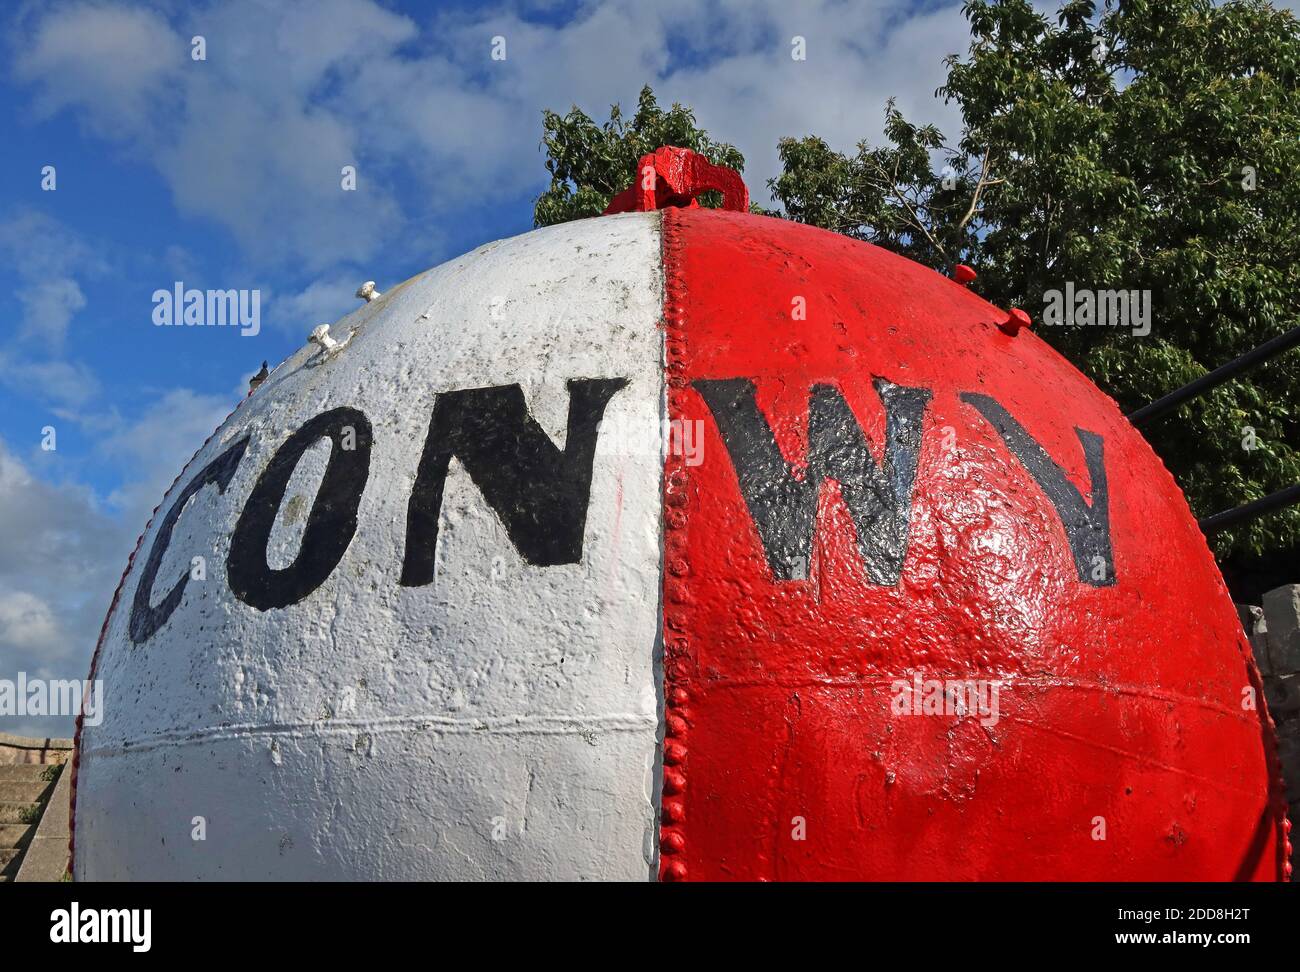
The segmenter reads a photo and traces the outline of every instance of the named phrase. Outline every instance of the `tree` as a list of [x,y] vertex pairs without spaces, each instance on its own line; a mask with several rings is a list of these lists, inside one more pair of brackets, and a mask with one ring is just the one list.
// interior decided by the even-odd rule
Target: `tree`
[[[979,270],[978,290],[996,305],[1021,307],[1041,321],[1050,291],[1123,289],[1151,293],[1153,326],[1145,338],[1117,326],[1040,326],[1037,330],[1129,411],[1300,323],[1300,87],[1300,31],[1294,16],[1257,0],[1132,0],[1098,12],[1090,0],[1067,1],[1052,23],[1024,0],[972,0],[962,7],[973,32],[968,56],[947,58],[948,79],[936,94],[959,104],[963,119],[961,138],[951,147],[934,128],[916,128],[888,104],[884,147],[861,142],[855,155],[836,154],[818,137],[780,140],[781,175],[769,184],[788,217],[869,240],[941,270],[963,261]],[[1293,353],[1223,387],[1144,429],[1200,516],[1207,515],[1300,482],[1300,353]],[[1214,538],[1220,555],[1277,549],[1300,538],[1300,509],[1293,508]]]
[[[951,143],[933,126],[913,126],[890,101],[885,107],[885,144],[859,143],[856,153],[840,154],[816,136],[780,139],[781,174],[768,185],[786,217],[882,245],[941,271],[966,262],[980,273],[975,289],[999,307],[1021,307],[1042,323],[1052,290],[1150,292],[1151,333],[1116,326],[1038,326],[1036,330],[1129,411],[1300,323],[1300,24],[1261,0],[1130,0],[1098,9],[1091,0],[1066,0],[1054,19],[1038,14],[1028,0],[969,0],[962,6],[973,36],[966,57],[947,57],[948,79],[935,94],[959,105],[963,121],[961,136]],[[1143,429],[1201,517],[1300,482],[1300,351],[1295,351],[1207,395]],[[695,129],[689,109],[659,113],[647,87],[632,127],[623,126],[616,107],[602,130],[575,109],[563,119],[548,112],[544,124],[553,187],[537,201],[537,224],[598,213],[611,194],[628,184],[638,155],[662,144],[685,144],[734,169],[739,154]],[[1212,538],[1221,557],[1275,550],[1300,540],[1300,508],[1291,508]]]
[[[640,91],[637,110],[630,123],[624,120],[619,104],[612,105],[609,120],[600,126],[575,106],[564,116],[548,110],[543,112],[543,145],[547,151],[546,166],[551,175],[551,185],[537,199],[534,212],[535,225],[540,227],[601,214],[614,195],[631,185],[638,159],[662,146],[670,145],[692,149],[715,163],[743,172],[744,158],[733,145],[713,141],[703,129],[697,128],[692,110],[675,103],[667,112],[660,108],[649,85]],[[719,193],[704,193],[699,200],[702,206],[719,207],[721,202]]]
[[[884,130],[890,145],[874,148],[866,141],[859,142],[857,155],[848,157],[834,151],[819,137],[782,138],[777,146],[783,173],[768,183],[774,197],[781,202],[786,218],[831,230],[878,245],[935,268],[946,268],[977,244],[978,197],[984,190],[961,152],[946,147],[944,137],[935,126],[916,127],[906,121],[891,99],[886,105]],[[932,153],[946,162],[938,174],[932,168]]]

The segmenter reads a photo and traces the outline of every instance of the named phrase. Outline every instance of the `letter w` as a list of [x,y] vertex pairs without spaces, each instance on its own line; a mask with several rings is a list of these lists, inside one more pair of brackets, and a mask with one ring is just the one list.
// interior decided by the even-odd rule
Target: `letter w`
[[807,473],[797,480],[780,451],[771,428],[757,407],[754,384],[745,378],[697,381],[693,383],[710,408],[739,480],[741,493],[759,534],[769,566],[779,581],[805,578],[814,534],[819,490],[824,479],[836,479],[856,528],[858,548],[871,584],[894,585],[899,581],[906,553],[912,496],[921,438],[921,421],[931,394],[927,389],[898,386],[877,378],[873,384],[887,412],[885,453],[882,466],[874,461],[862,429],[838,390],[830,385],[815,385],[810,395]]
[[544,567],[581,561],[598,425],[612,396],[628,382],[624,378],[607,379],[573,379],[568,382],[570,397],[565,448],[560,451],[529,413],[519,384],[441,393],[437,397],[408,509],[405,556],[400,584],[418,587],[433,581],[441,504],[450,459],[455,455],[501,521],[517,551],[530,564]]
[[1079,428],[1075,432],[1081,446],[1091,482],[1091,503],[1086,502],[1063,470],[1004,407],[990,396],[978,393],[961,393],[961,399],[974,407],[997,431],[1010,451],[1033,477],[1054,507],[1064,529],[1080,581],[1099,587],[1116,583],[1113,560],[1107,479],[1104,457],[1104,439],[1098,434]]

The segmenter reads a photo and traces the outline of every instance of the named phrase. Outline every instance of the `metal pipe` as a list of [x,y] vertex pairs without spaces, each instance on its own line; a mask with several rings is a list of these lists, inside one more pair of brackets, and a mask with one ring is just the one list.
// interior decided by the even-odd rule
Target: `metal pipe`
[[1238,374],[1295,346],[1300,344],[1300,326],[1261,344],[1252,350],[1131,413],[1127,417],[1136,426],[1159,417],[1187,401],[1225,382]]
[[1300,503],[1300,483],[1289,487],[1247,504],[1215,514],[1199,521],[1200,528],[1207,535],[1240,523],[1249,521],[1276,510]]

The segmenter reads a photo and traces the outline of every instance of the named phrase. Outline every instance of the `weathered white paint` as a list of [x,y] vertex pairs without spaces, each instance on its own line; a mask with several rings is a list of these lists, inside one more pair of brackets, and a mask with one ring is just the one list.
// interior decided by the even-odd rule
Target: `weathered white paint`
[[[348,345],[330,354],[310,343],[281,365],[191,462],[150,526],[109,628],[99,667],[107,701],[103,725],[84,730],[76,813],[77,879],[241,879],[604,878],[645,879],[654,873],[659,606],[662,361],[659,213],[638,213],[565,224],[490,244],[402,284],[338,322],[331,332]],[[399,587],[407,505],[436,392],[520,382],[536,421],[562,445],[568,406],[567,378],[630,378],[608,407],[596,457],[582,564],[538,569],[523,562],[467,475],[453,461],[444,499],[436,584],[418,588]],[[273,453],[306,419],[344,404],[366,412],[376,439],[352,545],[325,584],[298,605],[262,613],[233,597],[224,574],[229,539],[244,502]],[[180,608],[151,640],[137,647],[126,635],[131,599],[161,518],[181,488],[227,444],[249,431],[253,440],[225,496],[206,487],[182,513],[154,589],[156,605],[196,554],[207,558],[207,581],[190,581]],[[329,451],[324,445],[308,450],[290,484],[272,535],[270,561],[277,568],[291,562]],[[206,817],[206,842],[190,839],[195,816]]]

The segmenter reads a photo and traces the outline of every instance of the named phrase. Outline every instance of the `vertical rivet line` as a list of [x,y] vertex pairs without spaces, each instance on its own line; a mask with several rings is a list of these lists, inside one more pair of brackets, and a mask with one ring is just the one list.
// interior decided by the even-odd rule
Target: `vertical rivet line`
[[[689,501],[689,477],[683,456],[666,447],[663,484],[664,536],[664,616],[663,620],[665,727],[663,750],[664,771],[660,806],[660,880],[679,881],[687,879],[685,822],[690,725],[689,701],[692,646],[678,616],[685,598],[683,573],[687,558],[687,505]],[[664,287],[665,364],[669,421],[681,419],[687,379],[685,277],[681,262],[683,233],[678,210],[663,210],[661,232]],[[672,445],[673,436],[666,436],[666,445]]]

